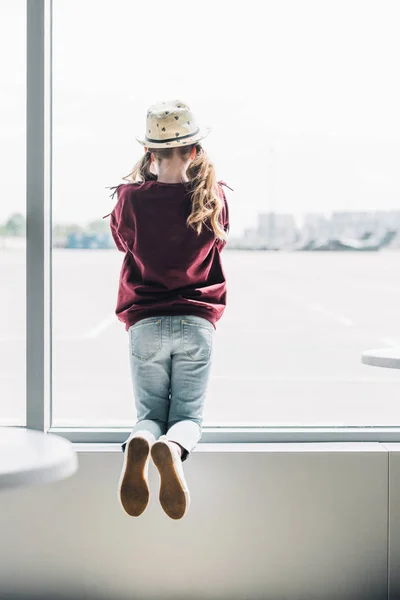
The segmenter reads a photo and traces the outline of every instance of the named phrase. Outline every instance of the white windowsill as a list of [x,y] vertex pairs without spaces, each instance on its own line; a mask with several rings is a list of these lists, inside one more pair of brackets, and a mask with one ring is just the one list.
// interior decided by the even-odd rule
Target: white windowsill
[[[307,453],[321,452],[323,453],[340,452],[375,452],[400,451],[400,443],[366,442],[308,442],[300,443],[296,442],[290,443],[285,442],[281,443],[200,443],[194,451],[196,453]],[[113,443],[73,443],[73,447],[76,452],[115,452],[122,453],[121,445]]]

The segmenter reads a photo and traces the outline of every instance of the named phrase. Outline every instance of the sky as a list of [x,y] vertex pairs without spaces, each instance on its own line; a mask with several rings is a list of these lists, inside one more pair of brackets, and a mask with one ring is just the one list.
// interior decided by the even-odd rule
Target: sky
[[[106,215],[114,207],[106,187],[121,182],[144,151],[134,138],[144,133],[147,108],[158,100],[179,99],[191,105],[199,124],[212,127],[211,135],[202,142],[216,167],[218,179],[224,179],[235,191],[227,190],[233,235],[255,225],[258,212],[328,213],[334,210],[367,210],[400,209],[400,83],[398,78],[400,47],[398,32],[400,5],[396,0],[285,0],[236,2],[203,0],[201,4],[178,0],[171,4],[156,0],[150,3],[129,1],[53,0],[53,200],[54,222],[86,222]],[[25,138],[26,24],[24,0],[0,0],[0,156],[2,176],[1,222],[13,211],[25,211]]]

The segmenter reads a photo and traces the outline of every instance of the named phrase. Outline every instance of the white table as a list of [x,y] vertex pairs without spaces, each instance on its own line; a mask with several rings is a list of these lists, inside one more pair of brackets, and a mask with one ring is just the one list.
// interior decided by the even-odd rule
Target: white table
[[26,429],[27,428],[0,427],[0,491],[19,486],[51,482],[68,477],[76,472],[78,464],[77,456],[70,441],[55,435]]
[[362,363],[372,366],[389,368],[396,369],[400,369],[400,348],[385,348],[383,349],[378,349],[374,350],[366,351],[362,353]]

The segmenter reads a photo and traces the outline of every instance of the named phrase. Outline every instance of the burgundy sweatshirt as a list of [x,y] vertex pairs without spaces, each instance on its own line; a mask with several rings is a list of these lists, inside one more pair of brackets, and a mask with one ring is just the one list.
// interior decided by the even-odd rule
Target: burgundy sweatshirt
[[[194,315],[205,318],[215,325],[224,312],[226,304],[226,282],[220,254],[226,242],[216,238],[210,223],[204,224],[200,236],[185,223],[191,211],[190,183],[164,183],[153,180],[142,183],[121,184],[115,187],[112,197],[117,193],[117,202],[110,215],[111,232],[117,248],[125,254],[121,269],[115,314],[125,325],[126,330],[141,319],[153,316],[176,315]],[[225,182],[219,181],[217,190],[224,202],[224,207],[221,216],[221,223],[225,231],[229,231],[229,212],[226,197],[222,186]]]

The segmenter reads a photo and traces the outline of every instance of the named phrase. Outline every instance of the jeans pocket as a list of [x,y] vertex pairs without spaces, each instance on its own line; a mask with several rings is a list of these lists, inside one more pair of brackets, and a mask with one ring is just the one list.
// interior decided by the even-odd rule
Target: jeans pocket
[[161,320],[159,319],[143,322],[138,322],[130,328],[131,349],[132,355],[142,360],[146,361],[152,358],[160,351],[162,343],[161,334]]
[[183,352],[195,361],[208,361],[211,357],[213,337],[213,333],[212,328],[197,322],[190,322],[187,320],[181,320],[181,343]]

